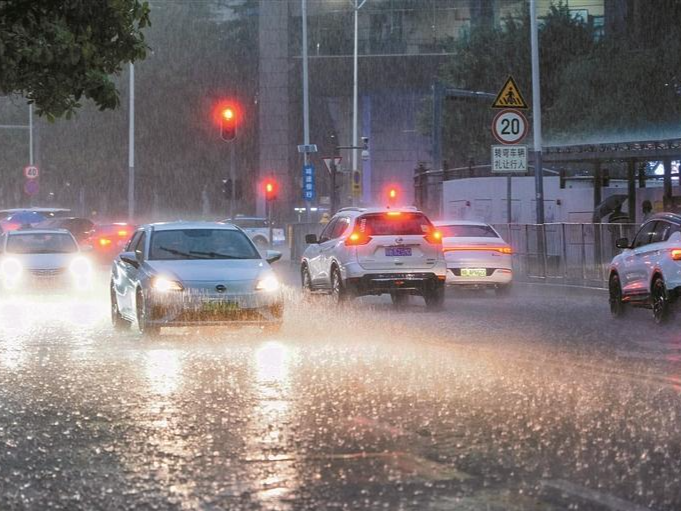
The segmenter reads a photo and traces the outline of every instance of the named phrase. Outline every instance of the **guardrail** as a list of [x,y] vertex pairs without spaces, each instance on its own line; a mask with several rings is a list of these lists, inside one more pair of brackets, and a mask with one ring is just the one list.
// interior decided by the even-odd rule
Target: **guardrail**
[[[614,244],[618,238],[627,237],[632,240],[638,229],[639,224],[619,224],[553,223],[549,224],[494,224],[495,228],[512,247],[515,278],[522,281],[543,282],[558,284],[593,287],[607,287],[609,263],[619,251]],[[325,225],[317,223],[298,223],[288,225],[288,241],[291,253],[291,261],[298,262],[306,246],[304,240],[306,234],[320,234]]]

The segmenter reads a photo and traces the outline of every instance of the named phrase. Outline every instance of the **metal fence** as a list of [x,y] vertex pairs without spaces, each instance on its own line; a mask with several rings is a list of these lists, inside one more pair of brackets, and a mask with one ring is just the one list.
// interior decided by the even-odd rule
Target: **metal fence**
[[[606,287],[609,263],[618,252],[615,243],[618,238],[626,237],[632,240],[638,228],[638,224],[604,224],[555,223],[542,225],[532,224],[495,224],[494,227],[513,248],[514,273],[517,280],[594,287]],[[306,247],[304,239],[306,234],[320,234],[324,226],[317,223],[300,223],[288,225],[287,238],[291,252],[291,261],[298,261]]]
[[632,239],[638,228],[638,224],[600,224],[557,223],[544,225],[526,224],[502,224],[494,226],[508,243],[512,246],[514,253],[514,270],[517,279],[594,287],[605,287],[607,283],[609,263],[619,251],[615,245],[617,239],[624,237]]

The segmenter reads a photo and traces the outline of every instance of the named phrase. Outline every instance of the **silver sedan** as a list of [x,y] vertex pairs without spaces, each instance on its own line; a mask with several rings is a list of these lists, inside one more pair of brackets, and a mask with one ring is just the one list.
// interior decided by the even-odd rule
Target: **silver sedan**
[[202,325],[253,325],[276,331],[281,327],[284,307],[280,285],[270,265],[281,257],[280,253],[268,250],[264,258],[246,234],[237,227],[228,224],[203,222],[174,222],[144,225],[136,231],[124,251],[114,260],[110,287],[112,321],[115,328],[123,328],[135,323],[143,334],[155,334],[163,327]]

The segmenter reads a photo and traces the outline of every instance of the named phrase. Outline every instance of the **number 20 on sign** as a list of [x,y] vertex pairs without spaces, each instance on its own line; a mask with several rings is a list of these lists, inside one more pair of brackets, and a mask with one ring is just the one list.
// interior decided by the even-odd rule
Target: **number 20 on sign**
[[527,119],[520,111],[513,109],[506,109],[501,111],[496,115],[492,124],[492,130],[496,139],[503,144],[511,145],[519,142],[524,139],[527,133],[528,125]]

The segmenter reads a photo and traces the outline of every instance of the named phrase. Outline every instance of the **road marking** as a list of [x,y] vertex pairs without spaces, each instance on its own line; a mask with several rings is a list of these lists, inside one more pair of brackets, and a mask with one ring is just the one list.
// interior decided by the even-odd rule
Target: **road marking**
[[541,486],[560,491],[569,495],[575,497],[603,506],[614,511],[651,511],[650,508],[640,506],[611,495],[590,489],[583,486],[572,483],[566,480],[559,479],[557,480],[541,480]]

